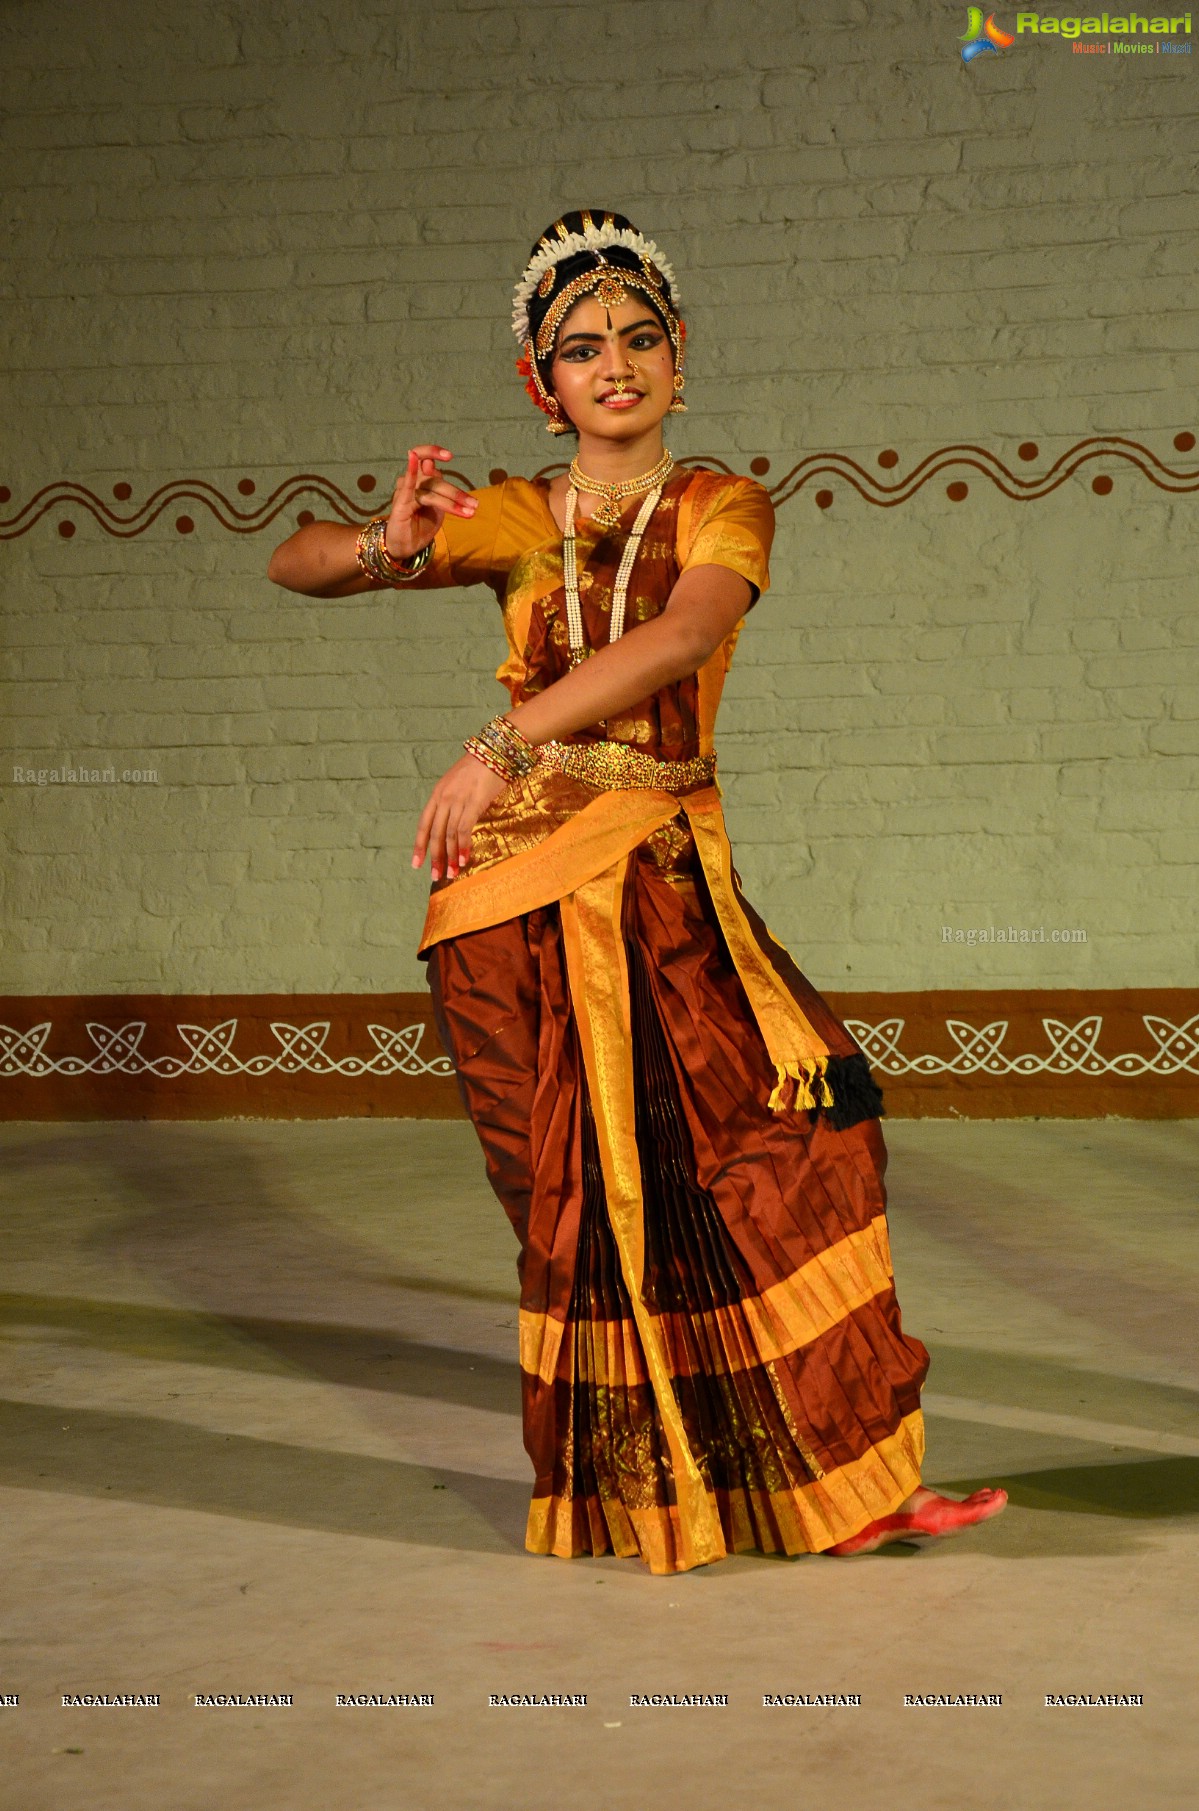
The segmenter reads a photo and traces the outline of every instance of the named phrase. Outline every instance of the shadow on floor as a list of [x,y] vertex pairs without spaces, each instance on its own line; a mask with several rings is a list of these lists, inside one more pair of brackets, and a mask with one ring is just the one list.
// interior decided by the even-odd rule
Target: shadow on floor
[[[0,1402],[0,1485],[126,1501],[451,1550],[501,1553],[522,1551],[530,1486],[475,1474],[218,1433],[149,1416],[107,1413],[68,1406]],[[1009,1475],[937,1480],[937,1488],[964,1495],[985,1482],[1006,1488],[1013,1508],[1044,1512],[1034,1518],[1009,1515],[963,1537],[999,1558],[1023,1558],[1131,1550],[1129,1524],[1199,1514],[1199,1459],[1181,1456],[1042,1469]]]
[[11,1487],[182,1509],[315,1530],[453,1550],[492,1553],[522,1553],[531,1486],[488,1477],[212,1432],[152,1417],[0,1401],[0,1484]]
[[952,1493],[970,1493],[984,1482],[1006,1488],[1011,1504],[1036,1509],[1133,1519],[1177,1517],[1199,1513],[1199,1459],[1185,1455],[1093,1465],[1052,1468],[1010,1476],[995,1475],[983,1480],[940,1481],[936,1487]]
[[[128,1358],[203,1365],[269,1375],[313,1377],[347,1387],[400,1394],[520,1416],[521,1394],[519,1363],[406,1339],[384,1329],[29,1293],[0,1293],[0,1339],[33,1324]],[[1034,1355],[931,1343],[930,1389],[1016,1406],[1174,1431],[1199,1408],[1199,1393],[1180,1385],[1161,1384],[1090,1370]]]
[[98,1349],[154,1361],[198,1364],[279,1376],[303,1375],[346,1387],[385,1391],[519,1416],[522,1410],[519,1364],[409,1340],[383,1330],[54,1296],[27,1294],[0,1294],[0,1334],[26,1326],[52,1327]]
[[1092,1369],[1031,1353],[943,1344],[931,1337],[925,1340],[932,1358],[926,1386],[930,1391],[981,1399],[1006,1407],[1032,1409],[1173,1432],[1192,1432],[1199,1438],[1199,1391],[1182,1384],[1165,1384]]
[[1199,1280],[1191,1269],[1164,1260],[1152,1247],[1139,1251],[1106,1237],[1103,1220],[1037,1186],[1035,1176],[999,1173],[997,1167],[983,1176],[966,1164],[927,1150],[909,1150],[888,1175],[889,1196],[897,1218],[905,1218],[946,1250],[961,1252],[974,1268],[1093,1328],[1100,1342],[1112,1333],[1154,1356],[1188,1369],[1193,1365],[1195,1320],[1199,1309]]

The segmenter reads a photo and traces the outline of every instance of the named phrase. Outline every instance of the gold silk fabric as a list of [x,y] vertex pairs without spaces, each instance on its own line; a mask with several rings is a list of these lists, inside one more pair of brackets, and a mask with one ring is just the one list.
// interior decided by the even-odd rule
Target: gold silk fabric
[[[548,482],[512,478],[473,493],[479,505],[472,521],[447,515],[436,538],[433,557],[411,588],[489,585],[501,605],[508,652],[496,675],[516,705],[536,695],[569,671],[562,536],[548,504]],[[647,528],[632,574],[626,605],[626,632],[661,613],[681,572],[707,563],[728,568],[747,579],[756,597],[766,590],[775,514],[768,493],[751,478],[675,470]],[[720,691],[742,626],[738,624],[700,672],[671,683],[608,721],[606,739],[623,742],[667,761],[710,752]],[[576,543],[581,608],[586,645],[596,649],[608,643],[613,587],[626,536],[641,500],[634,497],[626,507],[619,527],[604,530],[590,520],[578,524]],[[596,725],[563,740],[604,740],[604,732]]]
[[[479,505],[473,521],[447,516],[434,544],[434,556],[416,583],[423,588],[488,584],[501,606],[508,652],[496,675],[516,705],[536,695],[569,672],[562,536],[548,503],[548,482],[513,478],[474,493]],[[748,478],[676,470],[665,489],[641,545],[628,588],[625,632],[662,613],[681,572],[709,563],[739,572],[753,588],[750,607],[769,585],[768,560],[774,527],[773,506],[764,488]],[[618,742],[666,763],[714,753],[714,726],[723,685],[742,624],[738,624],[698,672],[671,683],[607,721],[559,738],[567,744]],[[471,872],[474,876],[536,846],[595,799],[596,788],[544,770],[506,789],[479,820],[472,841]],[[641,499],[633,498],[612,530],[580,522],[576,542],[581,614],[587,647],[607,646],[617,567]],[[654,828],[650,847],[667,873],[685,871],[694,846],[684,821]],[[432,897],[457,883],[442,881]]]

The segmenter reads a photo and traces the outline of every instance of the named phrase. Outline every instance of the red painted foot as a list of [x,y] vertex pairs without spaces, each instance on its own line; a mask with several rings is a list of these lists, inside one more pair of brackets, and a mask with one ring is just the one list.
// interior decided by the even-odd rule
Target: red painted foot
[[935,1495],[931,1496],[916,1509],[892,1514],[871,1523],[856,1535],[822,1551],[832,1556],[843,1557],[870,1552],[892,1540],[913,1540],[948,1537],[959,1533],[1000,1513],[1007,1505],[1008,1497],[1004,1489],[987,1487],[977,1491],[961,1501]]

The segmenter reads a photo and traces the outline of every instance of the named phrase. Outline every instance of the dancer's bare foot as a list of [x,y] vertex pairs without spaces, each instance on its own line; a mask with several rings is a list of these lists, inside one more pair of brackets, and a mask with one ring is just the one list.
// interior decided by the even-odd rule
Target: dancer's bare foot
[[1007,1493],[999,1488],[982,1488],[961,1501],[938,1494],[925,1486],[919,1486],[894,1513],[871,1523],[858,1534],[823,1551],[833,1556],[842,1557],[871,1552],[890,1541],[944,1538],[957,1534],[1000,1513],[1007,1505]]

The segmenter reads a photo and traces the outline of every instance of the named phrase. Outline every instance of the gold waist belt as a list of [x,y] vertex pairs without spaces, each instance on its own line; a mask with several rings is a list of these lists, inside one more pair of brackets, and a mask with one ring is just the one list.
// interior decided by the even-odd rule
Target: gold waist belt
[[658,789],[677,794],[714,782],[716,770],[715,754],[702,755],[679,761],[661,761],[644,752],[618,742],[600,742],[589,744],[568,744],[552,741],[540,746],[538,766],[552,768],[587,784],[607,790],[638,789]]

